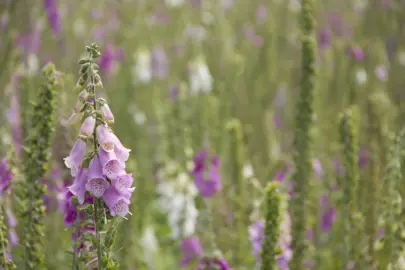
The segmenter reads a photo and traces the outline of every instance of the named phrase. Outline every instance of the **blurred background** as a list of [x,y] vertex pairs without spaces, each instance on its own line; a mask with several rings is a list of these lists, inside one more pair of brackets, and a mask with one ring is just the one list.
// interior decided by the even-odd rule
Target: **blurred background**
[[[133,215],[121,226],[115,250],[122,269],[178,270],[183,253],[180,243],[186,237],[197,235],[204,250],[210,252],[206,221],[213,218],[215,244],[235,270],[253,269],[257,263],[249,241],[249,225],[262,217],[263,187],[270,181],[280,181],[286,204],[291,193],[290,177],[292,170],[294,124],[300,87],[301,51],[299,24],[300,0],[2,0],[0,9],[0,157],[9,158],[20,151],[30,101],[35,100],[42,67],[52,61],[58,70],[60,86],[57,93],[57,122],[52,151],[52,169],[44,182],[47,186],[46,251],[47,269],[69,269],[70,230],[63,225],[63,214],[58,209],[58,185],[73,181],[62,163],[75,141],[79,125],[65,125],[78,96],[75,85],[79,77],[78,61],[84,54],[84,47],[94,41],[100,46],[102,54],[98,62],[104,87],[98,94],[106,99],[115,116],[114,130],[125,146],[132,149],[129,168],[134,174],[136,188],[131,207]],[[359,147],[360,195],[364,202],[370,202],[366,188],[371,174],[377,173],[380,179],[386,165],[390,133],[399,131],[405,122],[404,92],[405,78],[405,0],[317,0],[316,5],[316,88],[314,94],[314,122],[311,133],[315,139],[312,147],[315,199],[324,198],[322,206],[311,212],[314,220],[320,219],[322,227],[312,239],[316,260],[310,256],[307,267],[314,269],[336,269],[335,254],[342,234],[336,225],[340,218],[339,201],[342,194],[337,181],[342,173],[342,153],[339,141],[339,114],[350,105],[357,105]],[[213,208],[207,215],[203,200],[197,195],[190,172],[194,155],[204,149],[219,157],[221,165],[221,191],[209,200]],[[234,136],[229,132],[229,121],[241,123],[243,158],[236,161]],[[233,170],[238,163],[243,170],[243,179],[238,184]],[[375,156],[373,168],[378,167],[379,171],[370,172],[369,155]],[[17,242],[12,252],[17,264],[20,255]],[[194,269],[192,260],[184,269]],[[375,217],[376,231],[381,222]],[[380,198],[377,191],[372,198]]]

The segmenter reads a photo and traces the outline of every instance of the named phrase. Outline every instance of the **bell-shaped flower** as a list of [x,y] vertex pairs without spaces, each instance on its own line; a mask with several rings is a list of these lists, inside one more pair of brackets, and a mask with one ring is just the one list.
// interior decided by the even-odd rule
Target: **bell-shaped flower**
[[104,103],[100,108],[101,113],[104,120],[110,123],[114,123],[114,116],[107,103]]
[[79,168],[81,165],[83,161],[85,155],[87,151],[87,147],[86,142],[81,139],[78,139],[74,145],[68,157],[64,158],[64,162],[67,168],[71,169],[71,174],[72,176],[76,176]]
[[94,116],[93,115],[89,115],[82,124],[81,128],[80,129],[80,135],[82,135],[88,137],[89,137],[93,134],[96,123],[96,120]]
[[77,196],[78,200],[80,204],[83,204],[85,200],[85,196],[86,188],[85,188],[87,181],[87,169],[83,168],[80,168],[77,173],[72,185],[68,187],[68,189],[73,195]]
[[104,175],[111,179],[115,179],[117,176],[125,174],[125,170],[124,169],[125,167],[123,163],[119,161],[114,152],[107,152],[101,148],[99,150],[99,156],[102,168],[102,171]]
[[106,189],[110,186],[108,182],[106,180],[104,174],[103,176],[103,172],[99,157],[95,156],[91,161],[89,165],[88,172],[88,180],[86,184],[86,190],[96,197],[101,197],[104,193]]
[[88,93],[87,89],[85,89],[81,91],[78,95],[77,99],[82,101],[85,102],[86,102],[89,96],[89,91]]
[[117,137],[114,135],[116,139],[115,141],[115,145],[114,150],[115,154],[119,160],[120,162],[124,163],[128,160],[131,149],[125,148]]
[[103,199],[105,203],[108,207],[110,211],[111,216],[116,216],[116,215],[124,217],[129,211],[129,205],[130,201],[119,193],[115,188],[111,187],[105,191],[103,195]]
[[97,126],[96,131],[97,139],[102,149],[107,152],[113,152],[116,141],[116,137],[106,125],[105,125],[102,124]]
[[131,187],[133,182],[133,179],[132,174],[123,174],[125,175],[121,175],[112,180],[112,186],[122,195],[126,198],[128,199],[131,197],[132,193],[135,189],[135,187]]

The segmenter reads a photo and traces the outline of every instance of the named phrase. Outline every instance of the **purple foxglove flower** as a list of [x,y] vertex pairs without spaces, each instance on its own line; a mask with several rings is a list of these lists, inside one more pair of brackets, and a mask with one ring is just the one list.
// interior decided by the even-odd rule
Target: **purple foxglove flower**
[[322,210],[321,221],[321,230],[324,232],[329,232],[331,228],[336,219],[336,212],[334,207],[330,205],[329,200],[327,195],[323,195],[320,199],[320,205]]
[[89,92],[85,89],[86,90],[82,90],[78,95],[77,99],[81,101],[86,102],[89,96]]
[[353,46],[346,49],[346,54],[351,57],[357,61],[362,61],[364,59],[364,55],[363,51],[360,47],[356,46]]
[[283,182],[285,178],[285,172],[284,170],[280,170],[276,172],[274,178],[275,180],[279,182]]
[[76,176],[79,169],[83,161],[85,155],[87,151],[87,147],[86,143],[82,139],[78,139],[72,149],[69,156],[64,159],[65,164],[67,168],[71,169],[71,174],[72,176]]
[[367,162],[367,151],[366,149],[361,147],[359,151],[358,158],[358,167],[360,168],[364,168],[366,166]]
[[106,125],[101,124],[97,126],[96,131],[97,139],[102,149],[107,152],[113,152],[116,141],[116,137]]
[[68,189],[73,195],[77,196],[78,200],[80,204],[83,204],[85,200],[85,196],[86,188],[85,188],[87,181],[88,177],[87,176],[87,169],[83,168],[79,168],[77,174],[72,185],[68,187]]
[[122,195],[126,198],[129,199],[132,193],[132,192],[136,189],[131,187],[133,182],[133,179],[132,174],[123,174],[125,175],[121,175],[116,178],[112,180],[112,186]]
[[105,191],[103,195],[103,199],[110,211],[111,216],[116,216],[116,215],[124,217],[125,215],[129,213],[129,207],[130,201],[119,193],[119,192],[115,190],[115,188],[110,187]]
[[207,151],[203,150],[195,155],[194,160],[194,168],[191,173],[192,173],[195,179],[195,184],[197,188],[200,192],[201,196],[205,198],[211,197],[214,193],[218,192],[221,188],[220,176],[219,171],[219,160],[217,156],[213,156],[211,159],[211,164],[207,166],[206,164],[208,157]]
[[199,241],[198,237],[194,236],[190,236],[182,240],[180,247],[181,247],[183,254],[183,256],[180,262],[180,266],[183,267],[189,264],[192,260],[200,257],[203,253],[203,251]]
[[164,50],[161,46],[157,46],[152,50],[151,61],[152,72],[153,76],[158,78],[161,80],[167,77],[168,71],[168,60],[166,54]]
[[10,187],[12,178],[12,174],[8,166],[8,164],[6,160],[4,159],[0,161],[0,196],[4,194],[8,189]]
[[323,171],[322,169],[322,165],[318,159],[314,159],[312,163],[313,169],[314,171],[317,176],[322,176]]
[[19,242],[19,238],[14,228],[9,228],[8,235],[9,244],[11,248],[13,248],[17,246]]
[[88,172],[88,180],[86,184],[86,190],[96,197],[101,197],[110,185],[106,180],[103,174],[103,172],[100,160],[98,156],[95,156],[91,161],[89,165]]
[[321,30],[320,30],[318,34],[318,46],[323,49],[329,47],[331,38],[331,33],[330,29],[326,28]]
[[228,265],[228,264],[225,259],[221,258],[222,259],[214,258],[210,258],[204,257],[206,258],[201,259],[199,264],[196,269],[197,270],[208,270],[212,269],[225,270],[230,270],[230,268]]
[[80,129],[80,135],[82,135],[88,137],[89,137],[93,134],[96,123],[96,120],[94,116],[90,115],[91,116],[88,116],[82,124],[81,128]]
[[264,237],[264,221],[262,220],[255,220],[249,227],[249,239],[251,243],[253,256],[255,257],[258,266],[261,264],[261,256],[262,244]]
[[115,136],[116,137],[114,151],[116,156],[120,162],[124,164],[128,159],[129,158],[129,154],[131,150],[132,149],[125,148],[117,137]]
[[102,167],[103,173],[105,175],[109,178],[114,180],[117,176],[125,174],[124,167],[125,169],[125,164],[119,161],[114,152],[107,152],[100,148],[99,151],[99,156]]
[[104,103],[100,108],[102,116],[106,122],[114,123],[114,116],[107,103]]

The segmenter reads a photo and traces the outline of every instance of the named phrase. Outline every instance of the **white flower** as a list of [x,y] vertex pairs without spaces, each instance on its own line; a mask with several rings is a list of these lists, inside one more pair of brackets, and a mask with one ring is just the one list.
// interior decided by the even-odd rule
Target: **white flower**
[[186,1],[182,0],[165,0],[165,4],[170,7],[178,7],[184,5],[184,2]]
[[192,94],[197,94],[201,92],[209,92],[212,90],[213,84],[213,79],[209,71],[208,66],[203,62],[199,61],[192,65],[192,69],[189,77],[190,89]]
[[139,83],[145,83],[149,82],[152,78],[151,59],[151,54],[147,51],[139,51],[135,56],[135,63],[132,67],[132,76],[133,84],[136,85]]
[[356,80],[358,84],[362,84],[366,83],[367,79],[367,74],[365,70],[363,69],[361,69],[356,72]]

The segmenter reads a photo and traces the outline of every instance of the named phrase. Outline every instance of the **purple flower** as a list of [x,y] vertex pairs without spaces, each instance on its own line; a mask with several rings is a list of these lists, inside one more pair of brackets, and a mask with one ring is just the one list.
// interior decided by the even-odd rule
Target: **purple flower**
[[278,170],[275,174],[275,176],[273,177],[276,181],[281,182],[283,182],[285,178],[285,171],[283,170]]
[[386,81],[387,79],[388,73],[387,75],[388,71],[387,73],[387,67],[383,65],[381,65],[376,67],[375,71],[377,78],[381,81]]
[[16,233],[15,228],[17,224],[17,222],[16,218],[10,209],[7,209],[6,212],[6,218],[8,230],[8,235],[9,243],[11,248],[15,247],[18,243],[19,239],[17,234]]
[[128,160],[130,151],[132,151],[129,149],[124,147],[118,138],[115,135],[115,143],[114,152],[118,160],[123,164]]
[[364,59],[364,55],[363,51],[360,47],[356,46],[352,46],[346,49],[346,54],[351,57],[355,60],[358,61],[362,61]]
[[101,124],[97,126],[96,131],[97,139],[102,149],[107,152],[113,152],[116,140],[116,137],[106,125],[102,124]]
[[86,190],[96,197],[101,197],[108,188],[110,185],[106,180],[103,174],[102,167],[98,156],[94,156],[89,165],[88,172],[88,180],[85,186]]
[[[220,176],[219,171],[219,160],[217,156],[214,156],[209,160],[207,151],[203,150],[195,155],[194,160],[194,168],[191,172],[195,179],[195,184],[197,188],[200,192],[201,196],[205,198],[211,197],[214,193],[218,192],[221,188]],[[208,161],[211,164],[207,164]]]
[[331,206],[327,195],[323,195],[320,199],[321,213],[322,211],[321,218],[321,224],[320,224],[322,232],[329,232],[331,228],[336,219],[336,212],[335,207]]
[[49,23],[54,34],[55,34],[59,33],[60,29],[60,18],[55,1],[56,0],[44,0],[43,2],[44,8],[47,14],[48,20]]
[[104,120],[110,123],[114,123],[114,116],[107,103],[104,103],[100,108],[101,113]]
[[358,156],[358,167],[360,168],[364,168],[366,166],[367,162],[367,150],[364,148],[360,148]]
[[105,47],[103,52],[99,60],[99,62],[100,70],[104,72],[104,73],[108,73],[111,71],[112,65],[115,61],[121,60],[123,58],[123,54],[121,50],[118,49],[111,44],[107,44]]
[[0,161],[0,196],[1,196],[8,190],[11,185],[12,176],[12,172],[10,170],[8,165],[7,160],[4,159]]
[[321,48],[325,48],[329,47],[331,38],[331,33],[330,29],[326,28],[325,28],[321,30],[320,30],[318,34],[318,46]]
[[156,77],[161,80],[167,77],[168,71],[168,61],[167,56],[162,46],[156,46],[152,51],[151,59],[151,63],[152,73],[154,77]]
[[112,179],[116,178],[116,177],[125,173],[124,168],[125,164],[124,164],[120,161],[119,161],[114,152],[107,152],[100,148],[99,151],[99,155],[100,161],[103,169],[103,174],[109,178]]
[[87,147],[86,142],[81,139],[78,139],[74,145],[68,157],[64,158],[65,166],[71,170],[71,174],[72,176],[76,176],[79,169],[83,161],[85,155],[87,151]]
[[136,189],[131,187],[133,182],[133,179],[132,174],[126,174],[119,176],[112,180],[112,186],[123,196],[128,199],[130,198],[132,193],[132,192]]
[[183,254],[183,256],[180,262],[180,266],[183,267],[189,264],[192,259],[198,258],[202,255],[203,251],[199,241],[198,237],[194,236],[190,236],[182,240],[181,245],[180,244]]
[[314,171],[317,176],[321,176],[323,172],[322,167],[322,165],[318,159],[314,159],[312,163],[313,169]]
[[38,53],[40,45],[40,34],[39,32],[36,28],[34,31],[28,34],[17,37],[15,41],[15,45],[18,47],[21,47],[22,51],[22,53],[26,55],[31,53],[34,54]]
[[213,258],[205,257],[201,259],[199,264],[196,269],[197,270],[208,270],[212,269],[225,270],[229,270],[230,268],[228,265],[227,261],[223,258]]
[[110,211],[111,216],[116,216],[116,215],[124,217],[125,215],[129,213],[129,205],[130,201],[122,195],[114,188],[110,186],[104,193],[103,195],[103,199]]
[[83,168],[80,168],[77,173],[72,185],[68,187],[68,190],[74,195],[78,197],[79,204],[83,204],[85,200],[86,185],[88,177],[87,176],[87,169]]
[[80,135],[87,136],[85,137],[89,137],[93,134],[96,123],[96,120],[94,116],[90,115],[91,116],[88,116],[82,124],[80,130]]
[[258,266],[261,264],[261,256],[262,244],[264,237],[264,221],[262,220],[255,220],[249,227],[249,237],[252,247],[252,252],[256,260]]

